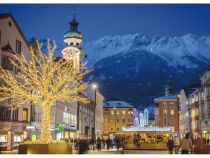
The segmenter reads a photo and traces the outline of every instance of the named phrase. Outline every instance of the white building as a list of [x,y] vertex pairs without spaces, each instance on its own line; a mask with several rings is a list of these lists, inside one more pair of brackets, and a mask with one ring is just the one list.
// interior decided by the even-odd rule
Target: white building
[[[30,103],[24,105],[19,107],[15,110],[13,110],[9,109],[13,106],[16,106],[16,104],[12,102],[12,99],[9,99],[2,102],[0,102],[0,142],[2,145],[2,150],[11,150],[16,149],[18,144],[28,137],[28,133],[27,132],[26,127],[30,125],[30,115],[31,107]],[[30,54],[29,56],[30,48],[25,37],[14,18],[11,14],[1,14],[0,17],[0,62],[2,67],[9,70],[14,72],[15,74],[21,72],[17,68],[12,65],[9,59],[13,57],[13,55],[17,55],[17,56],[23,53],[26,58],[26,59],[30,59]],[[1,82],[0,80],[0,84],[1,86]]]
[[149,113],[147,109],[144,109],[144,114],[143,112],[144,118],[144,126],[147,125],[148,125],[149,119]]
[[142,112],[140,112],[139,115],[139,127],[144,127],[144,116]]

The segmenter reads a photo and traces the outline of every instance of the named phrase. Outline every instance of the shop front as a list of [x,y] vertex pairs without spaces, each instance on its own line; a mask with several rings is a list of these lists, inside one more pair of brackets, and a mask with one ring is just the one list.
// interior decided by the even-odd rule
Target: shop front
[[202,128],[202,132],[201,130],[202,134],[201,135],[203,136],[201,137],[206,139],[206,140],[210,139],[210,127],[209,127]]
[[0,133],[0,146],[2,151],[6,151],[9,150],[9,151],[13,150],[17,150],[19,145],[20,144],[24,142],[27,138],[28,137],[28,133],[27,131],[19,132],[9,131],[5,131],[1,130]]
[[131,128],[123,128],[124,135],[125,141],[124,149],[130,150],[133,149],[138,150],[143,149],[143,150],[147,149],[152,150],[167,150],[167,144],[168,138],[171,133],[171,132],[170,128],[149,127],[145,127],[137,128],[139,127],[135,127]]

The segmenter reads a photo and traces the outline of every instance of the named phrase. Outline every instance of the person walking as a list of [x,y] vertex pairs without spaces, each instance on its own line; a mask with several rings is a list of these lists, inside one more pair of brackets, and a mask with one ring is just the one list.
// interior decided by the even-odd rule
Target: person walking
[[207,142],[205,138],[203,138],[202,141],[201,148],[201,152],[199,153],[204,154],[208,154],[209,153],[208,149],[209,150]]
[[108,151],[110,149],[111,141],[111,139],[109,137],[106,141],[107,149]]
[[188,133],[190,132],[186,133],[185,138],[183,138],[180,145],[181,147],[181,153],[184,154],[189,154],[190,150],[192,154],[192,141],[190,137],[190,133]]
[[167,143],[167,146],[169,150],[170,155],[171,154],[173,154],[174,144],[173,137],[170,137]]
[[201,137],[199,135],[196,140],[195,138],[193,145],[194,143],[194,154],[200,154],[201,153],[202,141]]
[[98,151],[101,151],[101,141],[99,137],[96,142],[96,146]]
[[179,136],[175,136],[174,141],[175,154],[178,154],[180,146],[180,141]]

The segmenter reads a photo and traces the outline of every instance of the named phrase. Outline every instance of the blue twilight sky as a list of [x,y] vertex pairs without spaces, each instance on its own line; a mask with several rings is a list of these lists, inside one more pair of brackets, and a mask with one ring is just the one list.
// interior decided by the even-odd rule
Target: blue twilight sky
[[[85,42],[95,40],[106,35],[122,35],[130,33],[140,33],[151,36],[153,35],[168,36],[178,36],[191,33],[197,35],[210,35],[210,4],[179,4],[181,5],[173,4],[125,4],[79,4],[75,6],[77,11],[76,19],[80,22],[79,30],[83,33]],[[11,5],[4,4],[0,4],[0,13],[7,13],[9,12],[13,14],[20,27],[27,38],[33,37],[42,38],[49,38],[55,40],[58,44],[63,44],[63,36],[65,32],[69,30],[69,22],[72,20],[73,4],[9,4]]]

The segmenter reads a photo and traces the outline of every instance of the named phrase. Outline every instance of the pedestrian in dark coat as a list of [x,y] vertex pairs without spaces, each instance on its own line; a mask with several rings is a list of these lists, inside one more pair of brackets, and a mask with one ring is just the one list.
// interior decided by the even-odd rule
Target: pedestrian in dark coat
[[101,141],[99,137],[96,142],[97,150],[100,151],[101,151]]
[[167,143],[167,147],[168,147],[170,155],[171,154],[173,154],[174,144],[173,138],[171,137],[170,137]]

